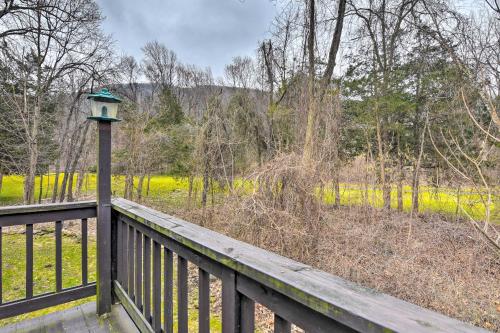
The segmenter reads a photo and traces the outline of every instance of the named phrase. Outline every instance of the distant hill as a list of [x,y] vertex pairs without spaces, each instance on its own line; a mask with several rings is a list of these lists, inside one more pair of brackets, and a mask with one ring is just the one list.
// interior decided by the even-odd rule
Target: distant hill
[[[173,90],[179,101],[184,112],[188,116],[198,119],[202,117],[206,108],[206,104],[211,96],[220,96],[223,105],[225,108],[231,99],[236,93],[246,91],[254,102],[256,108],[259,113],[263,113],[267,111],[268,96],[266,92],[256,89],[247,89],[217,85],[204,85],[195,87],[174,87]],[[150,83],[137,83],[134,86],[138,94],[152,95],[154,86]],[[112,87],[118,94],[127,96],[131,89],[126,85],[116,85]]]

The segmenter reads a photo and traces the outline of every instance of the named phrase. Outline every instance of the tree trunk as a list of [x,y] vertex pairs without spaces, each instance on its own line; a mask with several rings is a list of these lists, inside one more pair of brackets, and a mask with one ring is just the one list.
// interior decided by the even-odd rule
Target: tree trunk
[[38,159],[38,146],[37,139],[33,139],[33,142],[29,146],[30,153],[29,154],[29,163],[28,168],[26,174],[24,185],[24,204],[34,204],[34,189],[37,163]]
[[131,172],[127,172],[125,180],[125,184],[124,197],[127,199],[132,200],[133,198],[133,175]]
[[[71,121],[73,113],[73,108],[70,108],[69,112],[67,116],[62,130],[62,134],[59,143],[59,156],[56,162],[55,171],[55,177],[52,196],[52,203],[56,202],[58,196],[59,186],[59,178],[61,170],[61,161],[63,157],[65,151],[66,150],[62,148],[67,141],[67,136]],[[70,154],[68,152],[68,159]]]
[[[416,92],[415,118],[414,123],[414,129],[413,131],[415,142],[414,154],[416,158],[413,169],[412,182],[412,190],[411,211],[410,215],[412,218],[414,213],[418,214],[419,210],[419,192],[420,176],[419,176],[421,165],[421,161],[423,154],[425,135],[427,127],[427,117],[425,118],[423,130],[421,127],[422,122],[421,115],[422,111],[420,106],[422,97],[421,94],[421,79],[420,66],[418,66]],[[419,38],[419,45],[420,43],[420,36]]]
[[272,44],[270,40],[262,42],[261,48],[266,69],[267,80],[269,87],[269,102],[268,106],[270,110],[274,103],[274,80],[273,63],[274,59],[273,48]]
[[44,199],[47,199],[48,197],[49,190],[50,184],[50,171],[48,167],[47,172],[47,184],[45,190]]
[[211,198],[211,204],[213,208],[215,204],[214,194],[215,194],[213,182],[213,178],[211,176],[210,181]]
[[188,180],[189,185],[188,194],[188,206],[190,209],[192,202],[193,184],[194,179],[195,178],[191,175],[189,175]]
[[67,199],[70,203],[74,200],[73,195],[73,179],[79,162],[83,153],[85,146],[87,135],[88,130],[90,126],[90,122],[88,120],[84,128],[81,136],[79,136],[80,142],[75,154],[72,159],[69,171],[69,180],[68,187],[67,191],[68,191]]
[[419,210],[419,179],[420,181],[419,173],[417,168],[414,169],[412,184],[412,200],[411,215],[415,214],[414,213],[418,214]]
[[148,172],[147,181],[146,196],[149,196],[150,190],[150,186],[151,174],[149,173]]
[[255,135],[256,145],[257,151],[258,165],[260,168],[262,165],[262,150],[260,136],[259,130],[259,126],[255,126],[254,128],[255,130]]
[[[37,63],[37,70],[36,93],[32,124],[30,128],[28,148],[29,150],[29,162],[24,185],[24,204],[30,204],[34,203],[34,189],[37,165],[39,152],[38,141],[42,103],[42,98],[41,81],[42,73],[41,64]],[[27,91],[26,84],[24,90],[24,102],[25,112],[28,112]]]
[[89,181],[90,175],[87,173],[85,176],[85,193],[87,196],[88,192],[89,186]]
[[86,164],[84,164],[78,174],[77,182],[77,186],[75,197],[78,198],[81,196],[81,193],[84,181],[86,174]]
[[67,194],[67,200],[68,202],[72,202],[74,201],[73,194],[73,183],[75,174],[76,173],[72,170],[69,175],[68,179]]
[[69,174],[70,168],[70,160],[69,160],[71,158],[70,153],[67,158],[68,158],[68,160],[66,161],[64,170],[62,182],[60,188],[61,190],[59,196],[59,202],[63,202],[66,195],[66,192]]
[[141,202],[142,198],[143,187],[145,175],[144,173],[140,175],[138,183],[137,192],[137,198],[138,202]]
[[365,167],[365,205],[369,205],[370,204],[369,193],[369,189],[371,184],[370,171],[370,166],[374,166],[373,160],[371,144],[370,139],[367,133],[365,132],[366,145],[367,149],[366,148]]
[[377,139],[379,160],[380,176],[380,180],[383,193],[382,200],[384,209],[390,209],[390,195],[391,187],[387,184],[386,175],[386,164],[383,146],[381,128],[380,120],[378,115],[376,119],[377,124],[376,128],[377,132]]
[[30,135],[29,152],[29,162],[24,185],[24,204],[30,204],[34,203],[34,189],[36,172],[38,160],[38,135],[40,116],[40,98],[37,98],[37,103],[35,107],[35,113],[34,117]]
[[391,192],[392,188],[391,183],[387,181],[387,178],[384,186],[383,189],[384,205],[384,209],[389,210],[391,209]]
[[397,210],[401,212],[403,211],[403,183],[404,177],[402,163],[402,158],[403,157],[399,156],[398,161],[398,174],[397,195]]
[[[368,206],[369,204],[369,170],[367,165],[365,168],[364,187],[364,194],[363,198],[364,202],[364,205]],[[368,158],[366,158],[366,163],[368,163]]]
[[205,134],[203,145],[203,164],[204,162],[203,169],[203,183],[201,203],[202,203],[202,207],[205,208],[207,203],[207,198],[209,185],[210,167],[209,153],[209,149],[207,141],[211,134],[211,127],[207,127],[207,131]]
[[43,190],[43,172],[40,172],[39,179],[39,187],[38,200],[38,204],[41,204],[42,200]]
[[59,184],[60,164],[60,158],[61,158],[60,156],[56,163],[55,170],[54,182],[53,186],[52,197],[51,202],[54,203],[56,202],[58,193]]
[[309,0],[308,16],[309,22],[307,46],[308,52],[308,64],[309,68],[308,79],[308,112],[306,130],[303,154],[303,161],[306,165],[310,163],[312,159],[314,147],[314,133],[316,118],[316,112],[314,88],[315,80],[315,62],[314,55],[315,33],[315,0]]
[[[81,153],[80,148],[78,152],[74,152],[74,148],[75,144],[79,137],[76,133],[72,138],[72,142],[69,148],[65,165],[63,178],[61,186],[61,191],[59,197],[59,201],[62,202],[64,201],[66,195],[66,191],[70,192],[72,189],[67,188],[72,185],[73,181],[72,178],[74,174],[74,170],[78,162],[77,154]],[[68,182],[71,184],[68,186]],[[70,177],[72,179],[69,181]]]
[[202,203],[202,207],[204,208],[206,207],[208,190],[209,186],[209,178],[208,167],[206,166],[204,171],[203,178],[202,200],[201,203]]
[[89,147],[92,145],[89,143],[87,145],[78,175],[77,179],[76,192],[75,197],[80,199],[81,195],[83,186],[85,179],[87,176],[87,171],[89,159]]
[[333,187],[334,185],[335,199],[335,208],[339,208],[340,206],[340,186],[338,173],[338,171],[334,177],[334,181]]

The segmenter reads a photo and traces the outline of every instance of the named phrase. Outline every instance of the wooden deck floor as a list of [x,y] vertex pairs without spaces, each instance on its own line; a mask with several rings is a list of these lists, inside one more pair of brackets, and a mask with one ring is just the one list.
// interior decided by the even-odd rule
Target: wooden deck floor
[[134,333],[139,332],[134,324],[126,312],[120,304],[113,305],[112,312],[107,318],[97,318],[95,311],[96,307],[96,303],[88,303],[67,310],[58,312],[32,319],[27,320],[0,328],[0,333],[50,333],[55,332],[84,333],[106,333],[115,332]]

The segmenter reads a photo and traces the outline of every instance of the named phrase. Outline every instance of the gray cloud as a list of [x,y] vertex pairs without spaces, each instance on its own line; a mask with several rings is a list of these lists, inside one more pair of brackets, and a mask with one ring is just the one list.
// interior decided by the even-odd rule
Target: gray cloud
[[141,48],[148,41],[157,40],[176,52],[180,60],[186,63],[193,63],[202,67],[210,66],[216,76],[222,75],[224,66],[231,61],[232,57],[239,55],[252,55],[257,47],[257,42],[265,38],[269,29],[270,23],[276,12],[274,4],[269,0],[129,0],[97,0],[106,18],[103,27],[106,32],[113,35],[120,50],[126,54],[133,55],[139,59],[141,55]]

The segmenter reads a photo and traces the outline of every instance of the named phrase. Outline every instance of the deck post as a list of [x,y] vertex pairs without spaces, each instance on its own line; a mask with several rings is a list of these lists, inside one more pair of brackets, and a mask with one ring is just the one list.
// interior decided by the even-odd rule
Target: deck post
[[110,312],[112,296],[111,293],[111,122],[103,121],[98,121],[98,152],[97,185],[97,282],[97,313],[99,316]]

